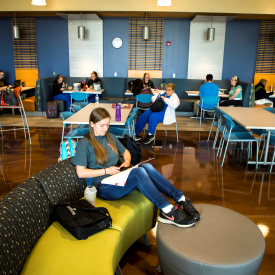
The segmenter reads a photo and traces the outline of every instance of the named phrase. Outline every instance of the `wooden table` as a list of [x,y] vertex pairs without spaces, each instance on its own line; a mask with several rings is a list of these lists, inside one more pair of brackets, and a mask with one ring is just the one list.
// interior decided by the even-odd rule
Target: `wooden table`
[[90,114],[92,110],[98,107],[100,107],[104,108],[109,112],[111,116],[110,125],[125,125],[127,119],[134,104],[130,104],[130,108],[126,109],[121,108],[121,121],[116,121],[115,118],[115,113],[116,109],[112,107],[112,103],[100,103],[97,107],[97,103],[90,103],[79,111],[70,117],[63,121],[63,124],[89,124],[89,120]]
[[[188,95],[189,96],[199,96],[199,91],[185,91]],[[228,95],[221,92],[219,92],[218,96],[221,97],[228,97]],[[225,90],[227,89],[223,89],[221,90]]]
[[[102,94],[104,90],[104,89],[99,90],[97,91],[88,89],[85,91],[82,90],[78,92],[80,92],[89,94],[93,95],[94,93],[94,95],[98,94]],[[64,90],[63,93],[72,93],[76,92],[76,93],[79,91],[69,90]]]
[[[248,129],[266,129],[268,132],[267,136],[266,147],[264,161],[258,161],[258,164],[271,164],[271,162],[267,162],[268,151],[270,138],[270,134],[272,130],[275,130],[275,115],[261,108],[236,107],[217,107],[223,112],[228,115],[234,120],[245,128]],[[248,164],[256,164],[256,162],[254,161],[248,161]]]

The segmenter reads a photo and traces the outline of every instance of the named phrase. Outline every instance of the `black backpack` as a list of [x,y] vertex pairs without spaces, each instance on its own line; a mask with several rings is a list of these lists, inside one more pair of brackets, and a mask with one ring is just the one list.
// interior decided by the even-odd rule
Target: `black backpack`
[[8,105],[11,106],[18,106],[18,102],[13,92],[11,91],[9,92],[5,91],[3,95],[4,102]]
[[131,163],[132,165],[136,165],[136,164],[140,163],[141,157],[142,157],[141,150],[134,139],[133,138],[126,135],[124,137],[124,147],[130,152],[131,156]]
[[80,240],[86,239],[90,236],[112,226],[112,220],[110,215],[107,209],[103,207],[96,208],[87,201],[83,199],[72,203],[68,203],[62,202],[58,203],[52,207],[50,214],[50,218],[51,222],[57,221],[69,232],[77,239]]

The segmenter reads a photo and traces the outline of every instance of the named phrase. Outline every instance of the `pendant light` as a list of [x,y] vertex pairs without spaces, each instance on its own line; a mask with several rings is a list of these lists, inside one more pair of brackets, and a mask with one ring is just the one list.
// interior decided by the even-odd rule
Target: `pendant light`
[[85,27],[82,26],[82,13],[80,13],[81,19],[81,26],[78,26],[78,39],[85,39]]
[[16,22],[15,13],[14,14],[14,26],[12,26],[12,30],[13,38],[15,39],[19,39],[20,37],[20,31],[18,26],[16,26]]
[[46,0],[32,0],[32,4],[31,2],[32,5],[43,6],[47,5],[46,2]]
[[145,12],[146,20],[146,24],[143,28],[143,38],[144,40],[148,40],[149,38],[149,26],[147,26],[147,17],[148,13]]
[[213,15],[212,14],[211,21],[211,28],[208,28],[207,35],[207,40],[210,41],[214,41],[215,35],[215,28],[212,28]]
[[158,0],[158,1],[157,5],[160,6],[171,6],[172,5],[171,0]]

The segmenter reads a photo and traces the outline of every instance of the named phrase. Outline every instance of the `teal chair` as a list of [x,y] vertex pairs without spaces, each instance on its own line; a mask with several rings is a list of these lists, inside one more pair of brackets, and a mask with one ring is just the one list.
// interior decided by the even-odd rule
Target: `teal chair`
[[[63,122],[62,138],[61,142],[63,142],[64,139],[69,138],[76,138],[78,142],[78,140],[79,138],[83,138],[89,131],[89,127],[88,129],[86,124],[85,126],[87,127],[80,127],[83,125],[78,125],[75,129],[74,126],[71,124],[64,124]],[[72,116],[74,114],[72,113],[67,111],[61,113],[61,116],[64,122],[67,118],[68,118]],[[71,126],[71,128],[68,134],[64,136],[65,127],[68,127]]]
[[87,97],[88,99],[89,95],[88,93],[80,92],[74,92],[70,94],[71,98],[71,109],[74,106],[80,106],[81,101],[86,101],[87,103]]
[[217,105],[220,100],[220,97],[216,96],[203,96],[205,97],[201,97],[201,107],[197,109],[197,114],[196,121],[197,121],[199,109],[200,109],[201,112],[200,117],[200,127],[201,125],[201,121],[203,116],[204,118],[205,111],[214,113],[214,115],[213,122],[215,119],[215,110],[214,108],[208,109],[207,107],[203,107],[203,105],[207,104],[208,105]]
[[119,128],[114,126],[110,126],[109,128],[109,132],[113,134],[117,137],[120,138],[124,138],[124,135],[127,135],[133,138],[135,137],[135,132],[134,121],[136,114],[137,113],[135,113],[127,119],[125,124],[125,128]]
[[74,106],[72,108],[71,106],[71,110],[74,112],[72,113],[76,113],[82,109],[82,107],[80,106]]
[[87,106],[89,103],[90,102],[80,102],[79,105],[80,106],[83,108]]
[[[241,142],[243,145],[243,142],[248,142],[248,146],[247,148],[248,152],[248,156],[249,158],[250,149],[250,147],[252,152],[252,142],[256,142],[257,147],[256,160],[256,170],[258,167],[258,157],[259,147],[258,140],[252,136],[250,132],[233,132],[231,131],[235,128],[235,124],[228,115],[224,114],[222,116],[225,126],[226,131],[224,131],[223,136],[223,141],[220,149],[220,155],[222,152],[223,146],[225,141],[227,141],[223,158],[221,166],[222,168],[224,161],[229,142]],[[252,153],[251,151],[251,155],[252,157]]]
[[143,110],[147,110],[149,108],[145,108],[139,107],[137,106],[138,102],[146,104],[144,103],[152,103],[152,100],[151,99],[153,95],[145,94],[139,94],[135,97],[136,101],[136,108]]

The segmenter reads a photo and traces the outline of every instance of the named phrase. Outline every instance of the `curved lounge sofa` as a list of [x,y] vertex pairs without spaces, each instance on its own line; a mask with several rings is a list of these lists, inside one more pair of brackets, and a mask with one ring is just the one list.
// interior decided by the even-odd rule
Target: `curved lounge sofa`
[[[185,91],[198,91],[200,87],[204,82],[204,80],[198,79],[187,79],[165,78],[162,79],[158,78],[152,79],[156,88],[160,87],[161,83],[172,83],[176,84],[176,92],[180,99],[180,105],[177,109],[177,112],[185,113],[187,116],[193,113],[193,108],[194,102],[200,97],[190,97]],[[102,77],[101,80],[104,91],[99,101],[103,103],[121,103],[124,99],[128,103],[136,103],[130,100],[125,97],[125,93],[128,88],[128,83],[132,78],[106,77]],[[36,111],[46,112],[46,103],[51,99],[49,83],[53,81],[55,77],[39,78],[36,83]],[[254,106],[254,85],[251,83],[240,81],[243,91],[243,107],[249,107]],[[89,77],[64,77],[63,81],[71,87],[73,83],[78,82],[88,81]],[[218,85],[220,88],[227,89],[227,94],[230,89],[230,80],[214,80],[214,83]]]
[[113,221],[113,226],[84,240],[77,240],[57,222],[50,225],[49,214],[51,206],[59,202],[65,201],[72,202],[82,198],[86,187],[85,180],[77,177],[75,169],[68,159],[43,170],[18,186],[0,199],[0,258],[1,274],[38,274],[42,275],[55,274],[111,274],[120,274],[119,261],[130,246],[139,238],[155,226],[156,218],[156,208],[139,191],[135,191],[119,200],[113,201],[107,201],[97,198],[95,207],[107,207]]

